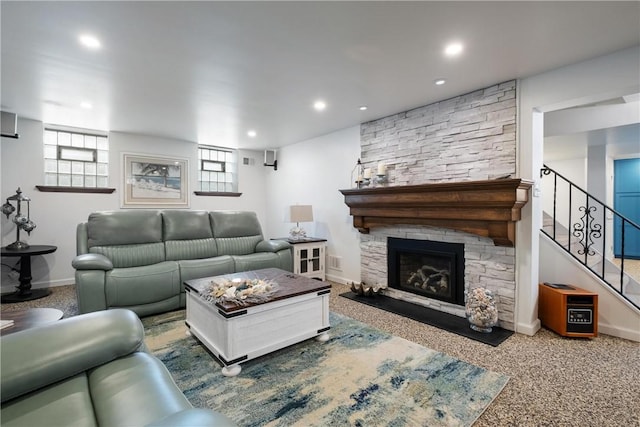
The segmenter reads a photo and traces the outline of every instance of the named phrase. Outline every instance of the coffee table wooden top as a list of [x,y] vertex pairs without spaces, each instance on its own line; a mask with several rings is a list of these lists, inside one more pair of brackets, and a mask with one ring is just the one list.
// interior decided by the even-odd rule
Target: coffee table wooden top
[[60,310],[52,308],[30,308],[26,309],[23,309],[11,311],[3,311],[0,316],[2,320],[13,320],[14,324],[6,328],[0,330],[1,335],[6,335],[33,327],[60,320],[63,316],[63,312]]
[[[238,278],[243,279],[255,279],[270,280],[275,282],[279,285],[278,289],[266,303],[293,297],[300,295],[331,289],[331,285],[329,283],[309,278],[276,268],[263,269],[205,278],[188,280],[184,282],[185,287],[194,292],[199,294],[214,280],[222,279],[231,280]],[[249,307],[259,305],[264,303],[252,303],[244,305],[239,305],[228,302],[217,302],[215,306],[227,313],[248,308]]]

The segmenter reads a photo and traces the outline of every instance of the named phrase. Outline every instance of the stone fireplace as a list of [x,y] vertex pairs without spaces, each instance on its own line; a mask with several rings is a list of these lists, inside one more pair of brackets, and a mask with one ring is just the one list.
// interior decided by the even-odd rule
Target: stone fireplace
[[[515,224],[520,218],[520,209],[528,201],[528,193],[532,183],[513,178],[516,173],[516,81],[509,81],[453,98],[361,124],[361,159],[363,166],[375,170],[378,165],[385,164],[388,183],[359,189],[341,190],[353,218],[353,224],[361,233],[361,278],[364,283],[388,285],[385,295],[464,317],[458,288],[455,298],[442,297],[437,290],[431,296],[393,284],[389,276],[388,243],[390,239],[407,239],[463,245],[462,271],[455,270],[456,279],[463,275],[462,290],[482,286],[495,292],[499,313],[499,326],[513,331],[516,289]],[[438,275],[427,269],[421,273],[437,283]],[[419,264],[423,261],[420,255],[412,264]],[[434,270],[443,270],[437,260]]]
[[388,286],[395,289],[458,305],[464,305],[464,245],[459,243],[451,243],[426,240],[404,239],[389,237],[387,241],[388,254],[387,258]]

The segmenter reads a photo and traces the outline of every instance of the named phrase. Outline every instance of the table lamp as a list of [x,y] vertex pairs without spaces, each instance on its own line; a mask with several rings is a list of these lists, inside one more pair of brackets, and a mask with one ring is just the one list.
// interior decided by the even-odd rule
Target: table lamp
[[295,222],[297,225],[290,230],[290,238],[294,240],[302,239],[306,237],[306,231],[298,225],[301,222],[312,222],[313,218],[312,205],[294,205],[290,207],[290,222]]

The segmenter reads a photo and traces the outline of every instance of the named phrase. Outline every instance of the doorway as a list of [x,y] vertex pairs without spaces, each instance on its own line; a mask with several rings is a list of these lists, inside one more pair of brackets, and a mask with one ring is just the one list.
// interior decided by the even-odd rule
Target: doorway
[[[621,214],[636,224],[640,224],[640,158],[626,159],[614,160],[614,209]],[[622,245],[623,238],[622,233],[623,221],[616,216],[614,220],[614,257],[621,258],[624,252],[624,258],[640,259],[640,230],[625,222],[624,229],[624,251]]]

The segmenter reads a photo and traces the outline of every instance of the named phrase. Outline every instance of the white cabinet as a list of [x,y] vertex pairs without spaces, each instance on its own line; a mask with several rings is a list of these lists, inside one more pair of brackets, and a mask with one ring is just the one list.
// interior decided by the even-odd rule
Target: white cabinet
[[277,240],[284,240],[290,243],[293,249],[293,272],[309,278],[316,278],[325,281],[325,267],[326,245],[327,240],[318,238],[308,237],[296,240],[288,238],[280,238]]

